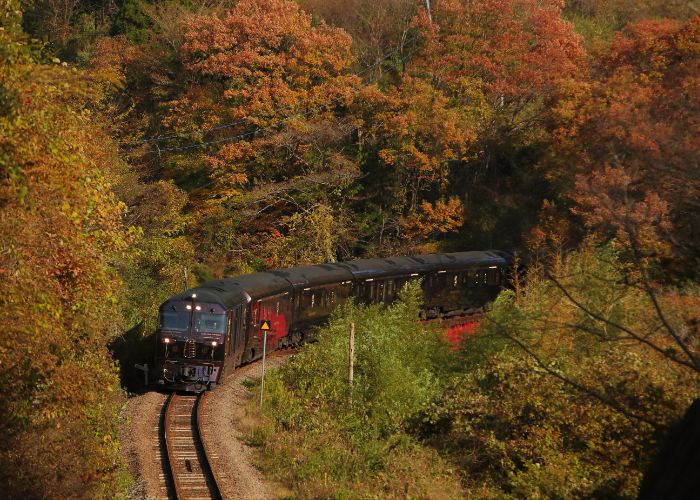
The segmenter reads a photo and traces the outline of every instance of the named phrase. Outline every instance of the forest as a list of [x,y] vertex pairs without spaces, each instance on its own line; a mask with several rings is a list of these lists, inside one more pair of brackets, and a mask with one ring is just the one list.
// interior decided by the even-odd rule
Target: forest
[[[263,425],[250,431],[266,469],[300,496],[634,497],[669,431],[698,396],[700,363],[700,1],[657,0],[0,0],[0,321],[4,326],[0,339],[0,484],[9,498],[124,497],[132,480],[120,454],[118,429],[132,365],[155,329],[158,305],[174,293],[209,279],[289,266],[370,257],[494,249],[513,252],[522,266],[488,313],[477,334],[455,350],[447,349],[433,331],[417,322],[415,289],[390,309],[340,310],[328,331],[339,331],[355,320],[369,352],[387,336],[411,332],[416,350],[392,352],[386,364],[358,379],[358,404],[348,409],[331,373],[344,355],[329,334],[273,378]],[[324,432],[341,436],[341,445],[302,424],[311,416]],[[297,461],[298,468],[281,470],[281,456]],[[376,383],[380,375],[394,381],[383,390]]]

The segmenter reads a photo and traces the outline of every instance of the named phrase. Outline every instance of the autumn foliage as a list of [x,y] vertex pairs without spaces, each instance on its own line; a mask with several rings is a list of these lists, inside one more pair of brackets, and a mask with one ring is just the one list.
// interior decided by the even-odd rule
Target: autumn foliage
[[[500,491],[514,491],[523,496],[596,496],[634,497],[652,456],[645,451],[658,446],[662,430],[680,417],[696,395],[697,371],[666,330],[657,328],[658,317],[648,294],[641,288],[627,285],[629,268],[610,245],[596,250],[589,242],[554,268],[549,266],[550,280],[539,278],[540,268],[533,267],[525,288],[517,295],[509,292],[500,297],[482,325],[481,335],[464,343],[467,368],[432,419],[436,422],[452,420],[452,427],[440,426],[439,437],[466,467],[469,487],[477,495],[491,496]],[[688,319],[674,303],[699,300],[693,289],[684,292],[668,293],[659,297],[672,327],[684,332]],[[697,336],[689,332],[685,337],[697,357]]]
[[0,446],[0,474],[5,493],[14,498],[110,496],[124,478],[117,438],[117,412],[122,400],[118,378],[106,345],[122,328],[118,306],[121,282],[112,264],[127,249],[128,235],[121,221],[126,207],[111,192],[109,165],[120,161],[89,110],[101,100],[100,86],[86,74],[57,64],[35,64],[18,35],[11,32],[18,18],[4,22],[3,43],[6,48],[2,61],[4,108],[0,120],[1,154],[0,159],[0,233],[2,237],[0,265],[0,319],[4,325],[0,343],[0,407],[3,411],[0,430],[4,437]]
[[446,203],[438,200],[434,205],[428,202],[424,202],[421,206],[418,214],[404,221],[405,237],[411,239],[428,239],[432,236],[457,231],[463,223],[463,206],[457,198],[452,198]]
[[[185,36],[180,52],[183,61],[196,83],[188,87],[182,97],[170,103],[172,114],[171,121],[178,131],[196,126],[210,128],[234,122],[226,128],[226,136],[241,134],[239,140],[225,141],[208,159],[216,175],[227,185],[245,184],[255,176],[295,175],[297,169],[288,164],[289,156],[258,158],[259,152],[289,147],[302,153],[307,141],[293,135],[303,135],[307,117],[323,116],[344,103],[355,80],[342,74],[352,62],[349,37],[342,31],[323,24],[314,28],[310,16],[299,11],[299,7],[290,1],[275,0],[270,2],[242,1],[220,19],[209,16],[193,18],[184,26]],[[256,139],[256,130],[271,128],[272,137]],[[264,161],[265,171],[258,165]],[[276,135],[286,132],[287,138]]]
[[[364,257],[495,248],[521,251],[520,262],[529,265],[528,281],[497,302],[470,373],[460,373],[453,392],[440,392],[400,430],[401,457],[415,456],[431,473],[448,470],[445,462],[428,468],[437,446],[450,457],[449,485],[475,496],[632,496],[667,426],[693,396],[688,388],[697,366],[697,285],[699,261],[700,18],[687,1],[438,0],[429,3],[410,0],[70,1],[0,1],[0,316],[6,329],[0,340],[2,432],[0,480],[12,497],[120,496],[125,486],[115,437],[116,411],[122,398],[117,379],[133,390],[129,367],[144,360],[157,305],[174,292],[211,278],[300,264]],[[602,317],[641,335],[635,339],[608,336],[625,330],[600,326]],[[404,473],[389,464],[385,484],[393,488]],[[580,387],[596,390],[618,405],[607,405]],[[369,457],[378,440],[362,441]]]
[[475,84],[483,83],[483,92],[496,103],[513,111],[525,101],[550,96],[559,81],[576,77],[585,54],[581,45],[581,38],[573,32],[572,25],[561,18],[561,1],[511,0],[484,0],[465,5],[461,2],[448,0],[439,3],[436,14],[440,19],[439,25],[430,25],[423,12],[417,21],[426,33],[425,57],[417,66],[418,70],[428,71],[445,83],[452,92],[466,91]]
[[684,25],[675,21],[640,21],[627,27],[613,39],[610,51],[601,58],[591,81],[583,83],[586,96],[581,98],[577,114],[571,116],[567,137],[562,143],[565,149],[572,148],[579,167],[577,191],[571,194],[580,204],[579,211],[589,225],[613,227],[619,238],[628,239],[630,231],[644,232],[638,237],[649,243],[651,226],[655,226],[655,241],[673,241],[675,257],[691,258],[697,248],[697,218],[690,215],[697,210],[699,190],[696,162],[698,153],[699,115],[698,101],[700,61],[700,18],[694,18]]

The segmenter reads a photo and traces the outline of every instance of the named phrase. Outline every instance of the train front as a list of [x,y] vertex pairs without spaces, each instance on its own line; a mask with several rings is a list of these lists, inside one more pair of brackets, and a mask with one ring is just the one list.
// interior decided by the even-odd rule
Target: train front
[[180,294],[166,301],[160,308],[155,362],[158,372],[158,383],[170,388],[198,392],[213,388],[219,380],[223,370],[228,319],[226,308],[218,303],[215,296],[205,293],[192,292]]

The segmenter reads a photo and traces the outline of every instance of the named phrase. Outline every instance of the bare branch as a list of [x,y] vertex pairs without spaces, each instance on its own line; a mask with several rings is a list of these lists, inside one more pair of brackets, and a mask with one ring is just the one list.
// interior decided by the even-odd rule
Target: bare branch
[[[660,347],[643,336],[630,331],[625,333],[629,336],[623,337],[626,339],[632,339],[645,345],[672,361],[685,367],[695,370],[695,366],[691,362],[678,358],[666,349]],[[529,320],[542,322],[546,324],[549,323],[560,327],[569,328],[580,330],[595,336],[602,340],[611,340],[593,329],[579,323],[575,324],[571,323],[547,320],[544,320],[540,318],[528,317]]]
[[693,354],[687,345],[675,330],[667,319],[658,301],[656,294],[651,286],[646,267],[642,264],[642,258],[635,231],[626,220],[625,228],[629,236],[635,262],[639,268],[644,288],[652,303],[659,319],[665,328],[677,344],[691,361],[696,371],[700,371],[700,361]]
[[497,321],[492,318],[488,319],[498,326],[499,334],[516,344],[520,348],[535,361],[538,366],[548,374],[569,385],[581,392],[595,399],[630,419],[646,423],[656,430],[665,427],[661,424],[629,410],[595,390],[565,376],[547,366],[526,344],[516,337],[507,333],[507,330]]
[[[567,289],[550,273],[545,270],[545,274],[550,281],[552,281],[567,298],[568,300],[585,313],[598,321],[605,323],[626,333],[632,337],[642,342],[646,343],[643,336],[626,327],[608,319],[594,312],[573,297]],[[697,363],[697,361],[690,353],[687,348],[682,349],[691,362],[688,363],[680,363],[692,368],[696,371],[700,372],[700,368]],[[681,342],[680,344],[682,348],[686,346]]]

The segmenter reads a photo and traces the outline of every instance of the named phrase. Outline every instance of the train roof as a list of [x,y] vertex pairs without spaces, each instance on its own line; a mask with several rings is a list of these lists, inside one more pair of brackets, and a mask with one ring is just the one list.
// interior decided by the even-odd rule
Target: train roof
[[166,302],[191,299],[193,293],[197,294],[197,301],[216,303],[230,307],[247,301],[291,291],[293,287],[302,287],[316,286],[349,280],[360,280],[418,273],[424,274],[437,271],[489,266],[508,266],[512,261],[510,254],[500,251],[471,251],[442,254],[434,254],[419,256],[365,259],[338,263],[318,264],[257,273],[210,281],[172,297]]
[[510,257],[507,253],[498,251],[470,251],[441,254],[434,254],[422,256],[408,257],[409,259],[420,262],[429,267],[430,271],[456,269],[467,267],[479,267],[497,265],[503,266],[511,263]]
[[340,263],[339,265],[347,268],[353,275],[354,279],[362,279],[389,276],[405,275],[411,273],[426,273],[443,270],[458,269],[468,267],[478,267],[496,265],[507,265],[511,262],[507,253],[494,251],[479,252],[473,251],[471,252],[460,252],[445,254],[433,254],[421,256],[395,257],[383,259],[366,259]]
[[352,280],[354,276],[342,264],[332,263],[330,264],[320,264],[283,269],[276,271],[272,271],[273,274],[288,281],[296,287],[305,286],[303,287],[318,286],[326,284]]
[[196,300],[199,302],[220,304],[226,306],[232,304],[243,302],[246,300],[245,290],[240,288],[223,289],[210,287],[206,284],[186,290],[169,298],[161,307],[172,301],[187,301],[191,300],[193,295],[196,295]]
[[[339,263],[339,265],[347,269],[351,274],[354,279],[362,279],[372,277],[379,277],[395,275],[408,274],[412,272],[417,272],[402,266],[402,258],[388,258],[384,259],[378,258],[373,258]],[[413,267],[416,263],[411,263]]]
[[209,281],[203,285],[203,287],[225,289],[237,289],[245,291],[253,300],[258,298],[286,292],[291,290],[290,282],[279,276],[271,272],[261,272],[251,274],[238,276],[230,278]]

